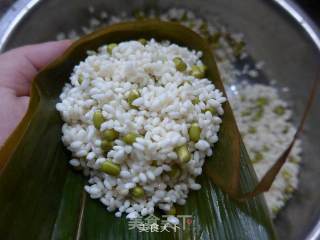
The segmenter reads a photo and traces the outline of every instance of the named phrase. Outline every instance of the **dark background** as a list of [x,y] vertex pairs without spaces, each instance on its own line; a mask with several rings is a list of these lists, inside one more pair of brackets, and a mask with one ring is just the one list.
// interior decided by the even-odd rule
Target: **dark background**
[[[320,24],[320,0],[295,0],[311,17],[319,26]],[[2,13],[15,1],[13,0],[0,0],[0,16],[2,15],[1,12]]]
[[311,17],[319,26],[320,24],[320,0],[295,0]]

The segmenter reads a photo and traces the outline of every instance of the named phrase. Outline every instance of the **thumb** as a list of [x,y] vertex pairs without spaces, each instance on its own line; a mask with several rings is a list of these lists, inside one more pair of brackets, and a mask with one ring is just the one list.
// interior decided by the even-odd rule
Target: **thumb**
[[63,40],[65,41],[49,42],[40,44],[30,45],[14,49],[0,55],[0,87],[2,87],[13,90],[17,96],[28,96],[31,81],[35,76],[38,72],[41,69],[47,65],[59,56],[71,45],[72,41],[70,40]]
[[13,53],[16,54],[24,55],[37,70],[41,69],[50,63],[63,53],[71,44],[73,42],[70,40],[64,40],[62,41],[57,41],[38,44],[25,46],[11,51],[15,52]]

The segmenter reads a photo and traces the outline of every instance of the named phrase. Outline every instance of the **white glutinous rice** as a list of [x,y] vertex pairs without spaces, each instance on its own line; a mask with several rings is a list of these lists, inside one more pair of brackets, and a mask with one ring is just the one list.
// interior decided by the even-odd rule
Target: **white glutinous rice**
[[[70,163],[74,167],[83,169],[89,176],[88,184],[85,189],[92,198],[98,199],[119,217],[123,214],[130,219],[152,213],[156,207],[168,212],[175,204],[184,204],[190,190],[199,190],[202,186],[194,181],[201,173],[205,158],[211,155],[213,146],[218,139],[218,131],[221,121],[220,117],[223,113],[222,103],[226,101],[222,93],[206,78],[195,78],[192,74],[192,66],[203,66],[201,59],[202,53],[173,44],[167,41],[157,42],[152,39],[144,43],[133,41],[121,42],[111,49],[110,45],[100,47],[96,52],[91,51],[87,58],[75,66],[69,82],[65,85],[60,96],[61,101],[55,106],[65,122],[62,128],[64,145],[72,152],[73,157]],[[176,218],[172,216],[170,221],[176,223]],[[216,114],[210,112],[209,109],[216,109]],[[190,128],[198,134],[192,135]]]
[[[275,162],[279,155],[289,143],[293,134],[296,129],[294,126],[290,117],[290,106],[283,99],[282,92],[277,92],[277,85],[269,85],[260,73],[264,71],[264,65],[268,65],[263,61],[259,61],[254,64],[249,64],[252,59],[247,60],[251,54],[255,60],[254,52],[249,54],[246,50],[246,46],[251,44],[245,41],[243,34],[230,32],[218,19],[208,21],[199,17],[190,10],[173,8],[164,11],[157,15],[157,11],[143,12],[136,12],[136,14],[124,13],[118,16],[110,15],[102,9],[101,12],[90,7],[89,12],[91,19],[89,17],[87,25],[82,27],[80,31],[76,31],[71,28],[69,32],[57,34],[57,40],[68,38],[75,39],[84,34],[90,33],[100,27],[123,21],[129,21],[142,16],[146,18],[159,18],[163,21],[173,21],[178,22],[198,33],[208,40],[214,52],[221,77],[224,83],[247,149],[252,159],[252,163],[259,178],[263,177],[263,174],[271,164]],[[291,153],[289,160],[285,164],[282,171],[276,178],[270,190],[264,194],[267,200],[267,204],[271,212],[274,217],[292,195],[293,191],[297,188],[298,182],[299,164],[301,160],[302,149],[298,141]],[[271,105],[265,108],[259,119],[246,116],[242,113],[245,109],[256,108],[256,101],[261,93],[269,99]],[[284,109],[286,114],[277,117],[277,121],[269,121],[271,116],[275,116],[273,110],[272,106],[280,102]],[[156,177],[163,172],[163,168],[158,168],[153,173]],[[76,167],[78,163],[75,158],[69,163]],[[153,134],[153,140],[160,140],[160,136]],[[212,142],[217,141],[217,137],[212,135]],[[92,100],[85,103],[90,107]],[[125,152],[129,153],[131,149],[126,148]],[[179,199],[178,202],[184,202],[184,199]],[[195,171],[199,172],[200,168],[197,167]],[[243,82],[249,83],[242,86]],[[211,155],[209,150],[206,155]],[[178,113],[172,113],[171,116],[173,116]],[[85,152],[79,152],[79,156]],[[173,139],[177,140],[177,135]],[[137,145],[138,149],[142,145]],[[137,103],[141,102],[140,98]],[[173,154],[169,153],[172,158]],[[98,141],[96,145],[100,145]],[[83,161],[80,165],[84,165]]]
[[[285,150],[296,132],[296,129],[290,121],[292,113],[288,108],[287,103],[279,98],[278,92],[275,88],[258,84],[253,85],[243,84],[238,86],[236,94],[229,96],[230,101],[242,136],[258,177],[262,178],[266,172]],[[298,163],[301,161],[301,141],[298,139],[289,156],[288,160],[282,168],[271,188],[265,195],[266,200],[274,215],[283,207],[286,200],[291,196],[293,191],[297,188],[299,167]]]

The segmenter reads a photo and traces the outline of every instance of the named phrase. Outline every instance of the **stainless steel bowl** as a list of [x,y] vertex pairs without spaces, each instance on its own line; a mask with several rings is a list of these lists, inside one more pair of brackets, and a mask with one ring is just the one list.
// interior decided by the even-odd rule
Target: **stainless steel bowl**
[[[133,9],[150,8],[167,9],[174,6],[188,8],[211,21],[217,17],[233,30],[243,32],[248,43],[249,51],[254,58],[263,59],[266,63],[266,74],[269,79],[276,79],[280,86],[288,86],[290,90],[290,99],[294,102],[293,109],[297,116],[301,116],[302,111],[308,95],[308,89],[312,82],[317,76],[320,63],[320,36],[319,31],[309,18],[290,0],[276,0],[268,1],[246,0],[239,1],[229,0],[139,0],[132,1],[128,0],[109,1],[104,0],[45,0],[19,0],[9,9],[0,22],[0,50],[2,51],[25,44],[53,40],[58,32],[65,32],[71,29],[78,29],[87,22],[88,14],[86,10],[89,4],[99,9],[104,9],[115,14],[121,11],[132,11]],[[303,138],[304,151],[299,188],[287,205],[280,213],[275,221],[280,239],[320,239],[320,193],[319,189],[320,163],[319,159],[320,153],[319,143],[320,131],[319,125],[320,121],[320,96],[318,95],[308,122]]]

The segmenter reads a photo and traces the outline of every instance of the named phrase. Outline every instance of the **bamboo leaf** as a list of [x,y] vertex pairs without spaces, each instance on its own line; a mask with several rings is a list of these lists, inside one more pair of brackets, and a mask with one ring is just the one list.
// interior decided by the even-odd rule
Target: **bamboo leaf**
[[[73,44],[65,54],[38,74],[33,83],[31,101],[27,115],[0,152],[0,203],[2,207],[0,214],[0,233],[10,239],[145,239],[275,239],[275,233],[262,195],[242,203],[232,200],[229,196],[238,195],[240,190],[244,192],[251,191],[257,183],[255,174],[241,139],[229,103],[224,104],[225,113],[219,135],[220,139],[214,150],[214,157],[206,160],[205,173],[197,180],[202,186],[202,190],[191,193],[185,206],[178,209],[178,214],[193,215],[193,223],[176,232],[148,233],[141,233],[136,230],[128,230],[128,221],[123,217],[118,219],[96,200],[91,200],[83,190],[86,180],[82,175],[71,170],[67,165],[70,155],[61,143],[61,130],[62,122],[55,108],[60,93],[74,66],[87,56],[85,51],[95,49],[106,43],[143,38],[167,39],[190,48],[204,51],[203,60],[208,67],[208,76],[220,90],[224,90],[209,46],[195,33],[175,23],[164,23],[157,21],[143,21],[114,25],[87,36]],[[222,187],[223,191],[216,186]]]

